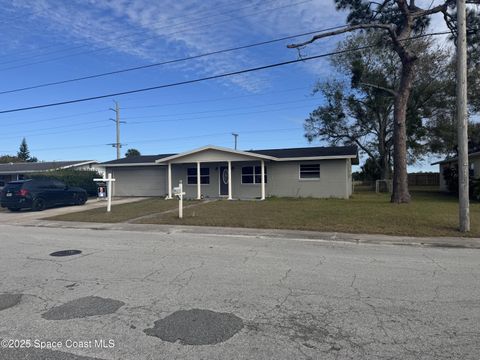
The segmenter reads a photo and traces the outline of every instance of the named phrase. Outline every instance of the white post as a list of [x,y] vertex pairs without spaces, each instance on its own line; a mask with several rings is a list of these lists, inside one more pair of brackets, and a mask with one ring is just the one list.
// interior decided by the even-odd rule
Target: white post
[[261,160],[261,200],[265,200],[265,165],[264,160]]
[[197,162],[197,200],[201,200],[201,178],[200,173],[201,171],[200,162]]
[[172,177],[171,168],[171,164],[169,161],[168,166],[168,199],[172,199]]
[[108,173],[107,182],[107,195],[108,199],[107,208],[107,212],[111,212],[112,193],[112,174],[110,173]]
[[231,161],[228,161],[228,200],[232,200],[232,176]]
[[182,219],[183,217],[183,187],[182,180],[180,180],[179,185],[180,190],[179,199],[179,218]]

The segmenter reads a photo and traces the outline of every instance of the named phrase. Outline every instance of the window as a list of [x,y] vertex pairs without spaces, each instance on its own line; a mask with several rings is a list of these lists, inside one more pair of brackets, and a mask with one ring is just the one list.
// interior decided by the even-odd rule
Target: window
[[[261,182],[261,166],[244,166],[246,167],[242,167],[242,184],[260,184]],[[265,166],[265,183],[267,183],[267,169]]]
[[[197,168],[188,168],[187,171],[187,184],[192,185],[196,185],[197,183]],[[203,184],[210,184],[210,169],[208,168],[201,168],[200,171],[200,183]]]
[[300,179],[319,179],[320,177],[320,164],[301,164],[300,167]]

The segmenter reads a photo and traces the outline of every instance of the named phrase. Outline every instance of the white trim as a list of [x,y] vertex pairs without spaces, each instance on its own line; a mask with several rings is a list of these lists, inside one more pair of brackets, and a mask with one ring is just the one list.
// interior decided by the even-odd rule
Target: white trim
[[167,177],[168,187],[168,199],[172,199],[172,170],[171,163],[168,163]]
[[[210,145],[195,149],[168,157],[156,160],[155,163],[161,163],[172,160],[176,159],[207,150],[215,150],[227,153],[241,155],[253,158],[262,159],[272,160],[276,160],[277,158],[270,156],[247,152],[243,151],[235,150],[223,147]],[[219,162],[217,159],[211,162]]]
[[301,157],[281,158],[276,158],[275,161],[280,161],[278,162],[287,161],[307,161],[314,160],[312,161],[320,160],[324,160],[345,159],[349,159],[347,158],[353,159],[357,158],[357,155],[342,155],[340,156],[325,156],[305,157]]
[[68,169],[68,168],[80,166],[92,164],[98,164],[98,162],[94,160],[89,160],[91,161],[87,161],[79,163],[68,165],[61,167],[56,168],[53,170],[64,169]]
[[98,164],[106,168],[109,167],[125,167],[144,166],[165,166],[168,164],[150,163],[130,163],[126,164]]
[[232,173],[231,161],[228,161],[228,200],[232,200],[232,181],[231,177]]
[[265,200],[265,165],[264,160],[261,160],[261,200]]
[[[197,161],[197,200],[201,200],[201,165],[199,161]],[[187,177],[188,175],[188,169],[187,171]]]

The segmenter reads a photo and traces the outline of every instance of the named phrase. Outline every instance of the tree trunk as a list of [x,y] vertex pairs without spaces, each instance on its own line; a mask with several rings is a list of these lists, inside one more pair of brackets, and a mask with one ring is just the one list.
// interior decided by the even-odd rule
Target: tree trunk
[[408,186],[407,157],[407,147],[406,124],[407,106],[414,78],[414,68],[415,58],[402,58],[402,67],[400,85],[394,101],[394,130],[393,134],[394,140],[394,163],[393,192],[391,198],[391,203],[409,203],[411,198],[409,193]]

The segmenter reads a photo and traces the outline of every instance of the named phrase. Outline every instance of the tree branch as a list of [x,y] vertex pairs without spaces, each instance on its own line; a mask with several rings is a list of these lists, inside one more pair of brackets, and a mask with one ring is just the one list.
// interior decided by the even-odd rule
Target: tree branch
[[371,87],[386,92],[394,97],[397,95],[397,92],[392,89],[384,87],[379,85],[369,83],[361,82],[359,84],[369,87]]
[[322,33],[314,36],[309,40],[302,43],[296,44],[291,44],[287,45],[287,48],[298,48],[303,47],[316,41],[316,40],[345,33],[363,29],[374,29],[372,28],[387,30],[391,36],[396,38],[395,27],[394,25],[389,25],[378,23],[374,23],[370,24],[361,24],[349,26],[345,28],[333,31]]

